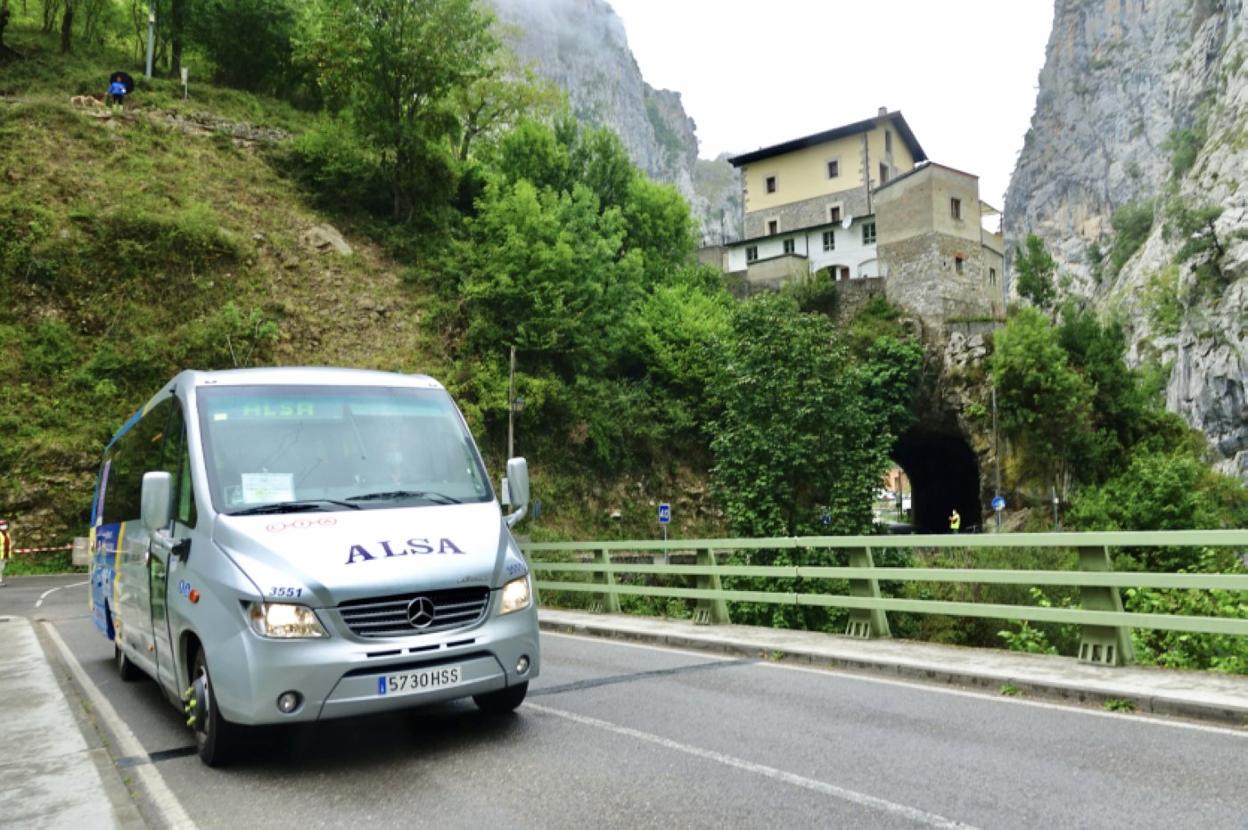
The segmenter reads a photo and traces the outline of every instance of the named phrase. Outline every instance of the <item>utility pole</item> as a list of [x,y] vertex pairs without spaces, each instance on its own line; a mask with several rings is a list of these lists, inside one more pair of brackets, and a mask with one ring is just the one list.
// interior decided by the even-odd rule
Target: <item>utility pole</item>
[[[1001,459],[998,432],[998,414],[995,382],[991,388],[993,431],[993,437],[995,477],[994,503],[1001,494]],[[996,519],[996,528],[999,532],[1001,525],[1001,511],[994,508]]]
[[509,381],[508,402],[509,410],[508,433],[508,458],[514,458],[514,425],[515,403],[516,405],[514,380],[515,374],[515,364],[516,358],[514,344],[510,349],[510,362]]
[[154,40],[156,17],[156,0],[151,0],[149,5],[148,26],[148,32],[146,56],[146,77],[151,78],[153,74]]

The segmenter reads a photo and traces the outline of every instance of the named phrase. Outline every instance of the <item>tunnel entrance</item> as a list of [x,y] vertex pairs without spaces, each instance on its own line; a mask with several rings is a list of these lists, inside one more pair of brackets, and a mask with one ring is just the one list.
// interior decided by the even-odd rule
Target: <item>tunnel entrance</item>
[[960,434],[916,426],[899,437],[891,456],[909,478],[912,495],[912,523],[917,533],[949,533],[949,515],[956,508],[961,517],[961,526],[963,533],[982,525],[979,466],[976,454]]

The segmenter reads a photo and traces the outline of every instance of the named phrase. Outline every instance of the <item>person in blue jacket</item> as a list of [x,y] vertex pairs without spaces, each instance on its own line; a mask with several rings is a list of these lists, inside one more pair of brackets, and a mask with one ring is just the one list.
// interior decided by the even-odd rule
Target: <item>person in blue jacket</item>
[[123,106],[123,100],[126,93],[126,85],[119,79],[113,79],[110,83],[108,92],[112,104],[120,108]]

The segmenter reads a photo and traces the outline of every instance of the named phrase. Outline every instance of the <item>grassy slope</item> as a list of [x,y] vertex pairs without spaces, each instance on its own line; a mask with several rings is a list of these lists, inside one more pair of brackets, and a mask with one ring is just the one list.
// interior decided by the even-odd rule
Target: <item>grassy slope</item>
[[[299,244],[300,233],[324,221],[267,160],[271,145],[233,138],[215,130],[177,126],[173,113],[206,113],[296,131],[306,118],[282,104],[199,84],[185,103],[172,82],[143,82],[124,115],[104,118],[70,105],[69,95],[97,91],[112,62],[48,54],[44,43],[19,31],[13,40],[29,59],[0,69],[0,326],[0,513],[12,518],[19,546],[58,543],[84,531],[97,456],[113,430],[167,378],[182,368],[217,368],[260,363],[345,365],[404,371],[438,371],[419,330],[420,297],[399,288],[398,266],[366,240],[353,238],[354,256],[320,253]],[[260,318],[276,326],[274,338],[253,336]]]
[[[179,122],[177,116],[243,122],[296,134],[312,120],[278,101],[196,83],[187,102],[174,81],[143,79],[124,115],[106,118],[70,106],[70,95],[98,92],[110,69],[126,63],[115,54],[62,58],[51,41],[20,29],[9,36],[28,60],[0,68],[0,475],[0,514],[11,518],[18,546],[56,544],[85,533],[97,457],[113,431],[167,379],[183,368],[221,368],[236,365],[333,365],[425,372],[445,378],[451,369],[438,343],[421,329],[421,292],[397,277],[403,267],[366,238],[339,224],[356,252],[351,256],[315,252],[300,244],[299,235],[327,220],[280,170],[280,142],[237,140],[224,131]],[[539,538],[657,535],[653,503],[665,499],[677,503],[675,531],[684,536],[715,534],[720,521],[708,507],[699,478],[677,463],[642,480],[590,481],[553,459],[532,459],[535,496],[545,500],[543,518],[527,529]],[[493,470],[502,467],[498,441],[484,441]],[[272,327],[273,337],[256,336],[260,321]]]

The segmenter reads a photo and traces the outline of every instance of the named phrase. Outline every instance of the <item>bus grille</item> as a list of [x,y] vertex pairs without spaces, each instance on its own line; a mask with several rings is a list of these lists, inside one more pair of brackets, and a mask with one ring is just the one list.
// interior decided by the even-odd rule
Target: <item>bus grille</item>
[[[338,610],[348,628],[357,636],[368,638],[399,637],[451,630],[469,626],[479,621],[485,614],[489,605],[490,592],[487,588],[475,587],[444,590],[351,601],[340,604]],[[421,624],[430,617],[428,624]]]

